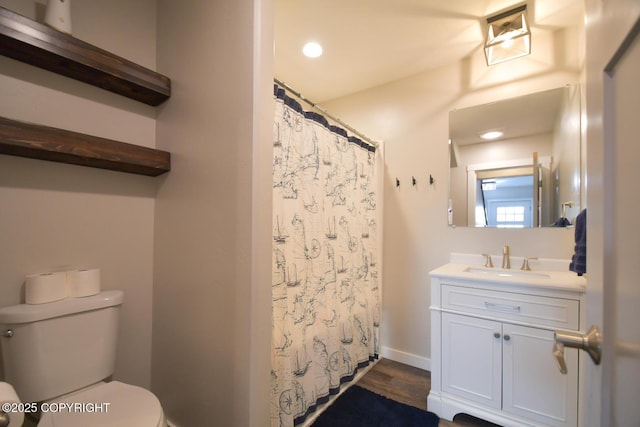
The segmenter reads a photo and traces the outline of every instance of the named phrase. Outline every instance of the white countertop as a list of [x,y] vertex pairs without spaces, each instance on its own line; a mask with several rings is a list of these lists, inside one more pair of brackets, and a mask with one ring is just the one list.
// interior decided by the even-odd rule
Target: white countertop
[[[512,269],[503,269],[498,267],[490,268],[484,267],[484,257],[478,255],[452,254],[451,262],[431,271],[430,276],[435,277],[474,281],[479,282],[534,286],[559,290],[580,291],[584,292],[586,288],[586,280],[584,276],[580,276],[568,269],[569,261],[565,260],[543,259],[530,261],[531,271],[523,271],[519,269],[523,258],[511,257]],[[494,264],[501,265],[495,260],[502,260],[493,256]]]

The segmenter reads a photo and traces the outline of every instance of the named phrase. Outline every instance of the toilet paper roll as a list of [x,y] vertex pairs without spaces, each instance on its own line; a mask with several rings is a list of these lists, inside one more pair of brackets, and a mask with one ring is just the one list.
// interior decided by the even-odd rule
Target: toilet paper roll
[[47,303],[67,298],[66,291],[66,272],[53,272],[47,273],[27,275],[25,279],[25,302],[28,304],[38,304]]
[[84,269],[72,270],[67,272],[67,297],[84,297],[94,295],[100,293],[100,269],[94,268],[96,269]]
[[68,34],[72,33],[71,15],[70,6],[70,0],[48,0],[46,5],[44,21],[46,24],[60,31]]
[[0,409],[9,416],[9,427],[18,427],[22,426],[24,419],[24,413],[17,410],[21,408],[20,401],[15,390],[11,384],[4,382],[0,382]]

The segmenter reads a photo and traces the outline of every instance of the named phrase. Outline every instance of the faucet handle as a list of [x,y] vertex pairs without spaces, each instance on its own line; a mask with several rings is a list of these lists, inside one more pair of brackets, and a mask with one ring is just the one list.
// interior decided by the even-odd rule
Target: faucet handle
[[494,267],[492,261],[491,255],[486,253],[483,253],[482,256],[486,257],[486,261],[484,267],[492,268]]
[[531,260],[536,260],[539,258],[537,257],[524,257],[523,259],[523,263],[521,269],[521,270],[526,271],[530,271],[530,267],[528,261]]

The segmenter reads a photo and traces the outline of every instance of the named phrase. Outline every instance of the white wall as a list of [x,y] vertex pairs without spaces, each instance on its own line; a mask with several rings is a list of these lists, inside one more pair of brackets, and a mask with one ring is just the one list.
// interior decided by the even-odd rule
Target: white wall
[[[69,266],[101,267],[104,289],[123,289],[125,293],[115,379],[151,388],[159,396],[168,416],[184,427],[216,424],[234,426],[264,425],[269,416],[271,297],[271,169],[273,1],[179,2],[73,0],[72,9],[73,35],[154,70],[158,45],[158,71],[172,78],[172,98],[157,109],[0,56],[0,115],[151,147],[157,146],[172,153],[172,172],[159,178],[153,178],[0,155],[0,306],[19,303],[24,274]],[[0,5],[39,20],[43,14],[45,1],[0,0]],[[152,313],[154,342],[152,363]]]
[[[487,68],[480,50],[460,63],[368,90],[324,104],[324,108],[372,138],[384,140],[386,148],[384,260],[382,342],[388,357],[428,369],[430,357],[429,310],[429,270],[447,262],[450,252],[483,253],[501,254],[503,244],[510,244],[512,255],[560,258],[570,258],[573,248],[573,230],[557,229],[498,230],[447,227],[448,172],[448,111],[558,87],[578,82],[581,66],[578,46],[574,51],[567,51],[562,64],[556,64],[553,55],[541,49],[528,57]],[[547,36],[547,40],[560,45],[567,40],[580,39],[581,29]],[[546,40],[537,37],[536,44],[540,47]],[[410,184],[412,174],[417,180],[417,187]],[[428,183],[429,174],[435,178],[434,186]],[[402,183],[398,189],[395,185],[396,176]]]
[[[102,272],[102,289],[124,289],[125,302],[122,308],[118,355],[115,378],[146,387],[150,386],[152,265],[154,197],[158,180],[153,178],[64,164],[0,155],[0,306],[20,303],[24,274],[72,267],[100,267]],[[124,97],[0,56],[0,116],[52,126],[150,147],[155,146],[155,109]],[[73,32],[76,37],[150,68],[155,68],[155,0],[131,1],[123,0],[109,1],[74,0],[72,7]],[[42,18],[45,1],[0,0],[1,6],[35,19]]]
[[581,162],[585,155],[576,158],[575,153],[580,151],[581,138],[580,133],[582,129],[581,122],[581,97],[584,90],[577,86],[569,87],[568,96],[564,97],[560,118],[554,131],[553,143],[553,168],[552,175],[554,176],[555,218],[559,218],[562,213],[561,204],[569,201],[573,202],[573,206],[565,208],[566,217],[574,224],[576,217],[584,207],[581,203],[581,194],[586,193],[584,180],[580,179],[581,175]]
[[272,1],[235,0],[221,1],[196,0],[182,1],[159,0],[158,5],[158,68],[172,78],[173,92],[171,100],[159,109],[157,133],[159,147],[172,152],[172,171],[164,178],[157,197],[155,223],[155,277],[153,301],[153,340],[152,389],[159,397],[169,418],[181,426],[261,426],[268,422],[270,387],[271,282],[271,164],[273,107],[272,32]]

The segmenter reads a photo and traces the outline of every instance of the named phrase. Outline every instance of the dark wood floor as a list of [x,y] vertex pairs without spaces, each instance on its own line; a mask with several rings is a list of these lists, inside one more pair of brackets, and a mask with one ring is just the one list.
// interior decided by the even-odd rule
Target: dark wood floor
[[[417,407],[427,411],[427,396],[430,389],[430,372],[387,359],[382,359],[358,381],[358,385],[376,393],[405,404]],[[496,427],[496,425],[461,413],[451,422],[442,419],[439,425],[443,427]]]

